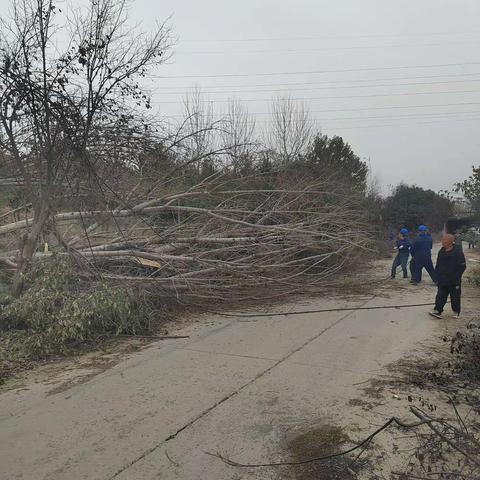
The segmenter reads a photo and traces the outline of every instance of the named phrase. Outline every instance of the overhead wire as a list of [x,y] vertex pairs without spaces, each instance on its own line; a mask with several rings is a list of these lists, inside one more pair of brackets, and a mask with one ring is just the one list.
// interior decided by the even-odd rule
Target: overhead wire
[[[345,108],[323,109],[319,109],[309,110],[309,113],[321,113],[344,112],[351,112],[364,111],[408,109],[426,108],[447,107],[480,105],[480,102],[458,102],[456,103],[426,104],[414,105],[402,105],[380,106],[375,106],[355,108]],[[271,112],[248,112],[248,116],[271,115]],[[186,115],[170,115],[171,118],[184,118]]]
[[[349,121],[362,120],[360,121],[369,120],[380,120],[387,119],[398,120],[423,118],[442,117],[454,117],[468,115],[480,115],[480,110],[474,110],[476,111],[442,112],[412,113],[406,114],[369,116],[343,117],[323,117],[306,119],[305,121],[315,123],[326,121]],[[270,120],[267,119],[263,120],[257,120],[247,121],[244,123],[249,124],[277,123],[274,120]]]
[[[360,83],[386,81],[403,80],[434,79],[433,78],[466,77],[479,76],[480,72],[472,72],[470,73],[444,74],[420,76],[389,77],[370,79],[343,80],[339,79],[319,81],[309,82],[298,82],[276,83],[248,84],[214,85],[201,85],[201,88],[205,88],[209,89],[214,88],[223,88],[228,89],[232,88],[261,87],[297,86],[330,84],[347,83]],[[196,86],[191,84],[187,86],[180,86],[176,85],[172,86],[155,85],[155,89],[158,93],[162,90],[177,89],[182,89],[183,91],[194,88]],[[205,93],[202,89],[200,93]]]
[[275,41],[296,41],[313,40],[336,39],[372,38],[384,38],[419,37],[442,36],[469,35],[480,35],[480,31],[470,31],[460,32],[440,32],[402,33],[365,34],[343,35],[302,36],[267,37],[247,38],[238,38],[202,39],[182,39],[180,43],[197,43],[226,42],[252,42]]
[[[313,122],[318,121],[332,121],[369,120],[376,119],[374,120],[393,119],[398,119],[400,120],[413,118],[414,119],[418,118],[441,117],[453,117],[467,115],[480,115],[480,110],[475,111],[459,112],[438,112],[415,114],[393,115],[368,116],[346,117],[323,117],[316,119],[312,119]],[[256,121],[250,123],[266,123],[275,122],[274,120]]]
[[334,125],[336,126],[321,125],[322,128],[327,129],[362,129],[379,128],[398,127],[411,126],[426,125],[430,125],[444,123],[458,123],[472,121],[480,121],[480,116],[475,118],[459,119],[440,120],[425,122],[416,122],[402,123],[390,124],[368,125]]
[[454,63],[434,64],[412,65],[384,66],[372,67],[364,67],[341,69],[312,70],[300,71],[267,72],[247,73],[233,73],[211,74],[194,74],[172,75],[148,75],[152,78],[172,79],[185,78],[206,78],[251,77],[268,76],[291,75],[323,74],[330,73],[366,72],[369,71],[383,71],[413,69],[442,68],[457,67],[463,67],[476,65],[480,65],[480,62],[474,62],[464,62]]
[[[452,112],[451,114],[443,112],[436,114],[426,114],[407,116],[380,116],[335,118],[310,118],[305,122],[318,125],[321,129],[329,129],[333,128],[338,129],[390,127],[399,126],[422,125],[426,125],[449,122],[454,123],[468,121],[476,121],[480,119],[480,111],[470,112]],[[403,123],[383,123],[380,125],[366,125],[363,123],[356,125],[351,122],[364,122],[366,120],[380,120],[403,121]],[[249,125],[263,125],[277,123],[273,120],[255,120],[246,122]],[[350,122],[348,125],[333,125],[325,124],[324,122],[332,122]],[[465,115],[478,115],[475,117],[462,118]],[[406,122],[403,120],[415,120],[411,122]],[[429,120],[427,121],[418,122],[417,120],[424,120]]]
[[[407,96],[428,95],[464,94],[480,93],[480,90],[475,90],[438,91],[416,92],[406,92],[384,93],[361,95],[326,96],[316,97],[290,98],[294,101],[310,101],[315,100],[338,99],[366,98],[383,97]],[[208,99],[200,99],[199,102],[207,104],[212,103],[229,103],[233,99],[222,99],[220,100],[216,99],[212,100]],[[248,103],[257,102],[268,102],[272,101],[272,98],[261,98],[257,99],[242,99],[242,102]],[[184,104],[182,100],[152,101],[153,104],[157,103],[168,104]]]
[[217,55],[250,54],[277,54],[300,53],[309,53],[325,51],[347,51],[370,50],[383,50],[393,48],[428,48],[454,46],[478,46],[478,42],[450,42],[446,43],[415,44],[377,45],[362,45],[339,47],[325,47],[303,48],[269,49],[235,50],[211,50],[189,51],[178,51],[174,53],[177,55]]
[[[480,79],[470,80],[454,80],[431,82],[415,82],[382,84],[352,85],[337,85],[333,84],[329,86],[316,87],[279,89],[234,90],[216,91],[201,91],[201,94],[224,94],[231,93],[229,94],[244,93],[278,93],[288,91],[303,91],[320,90],[341,89],[364,88],[381,88],[407,86],[425,86],[463,83],[474,83],[480,81]],[[184,95],[186,91],[181,91],[165,92],[159,91],[155,94],[168,95]]]
[[[330,87],[298,88],[297,91],[355,88],[393,88],[403,86],[435,85],[461,83],[476,83],[479,79],[465,80],[459,80],[458,77],[472,77],[480,74],[477,72],[462,72],[408,77],[395,77],[391,80],[407,79],[405,80],[443,78],[457,78],[453,80],[443,80],[428,82],[408,82],[392,84],[375,84],[371,82],[385,82],[389,79],[339,80],[349,85],[338,85],[338,81],[332,80],[320,82],[297,82],[270,84],[258,84],[254,86],[262,88],[270,85],[279,87],[284,86],[325,84],[330,83]],[[335,73],[380,71],[461,67],[467,67],[480,64],[473,62],[385,66],[321,70],[270,72],[185,75],[173,75],[167,76],[151,75],[152,79],[207,78],[250,77],[292,75],[301,75]],[[457,95],[480,93],[479,89],[464,90],[379,93],[355,95],[337,95],[314,97],[292,98],[293,101],[300,101],[309,102],[314,100],[395,97],[427,95]],[[457,118],[472,115],[478,115],[478,112],[430,112],[432,113],[389,116],[377,117],[373,116],[369,119],[383,119],[398,120],[423,118],[431,120],[415,124],[432,124],[447,121],[457,122],[476,121],[476,118]],[[433,108],[437,106],[456,106],[480,104],[480,102],[453,102],[447,103],[420,105],[399,105],[359,108],[312,110],[317,113],[330,111],[345,112],[415,108]],[[231,91],[232,85],[211,86],[218,91],[207,92],[213,94],[223,93],[227,94],[246,93],[279,93],[288,92],[288,89],[269,90],[253,90],[251,85],[237,85],[243,90]],[[227,103],[233,99],[199,99],[201,104]],[[272,98],[248,98],[238,100],[245,103],[264,102],[270,102]],[[362,117],[358,118],[339,118],[321,119],[328,121],[350,121],[357,120],[362,122],[369,118]],[[165,100],[167,101],[152,100],[152,104],[160,105],[165,104],[182,104],[182,101]],[[185,92],[166,92],[158,89],[155,93],[159,95],[166,94],[181,94]],[[380,127],[391,127],[407,125],[405,123],[387,124],[383,123]],[[381,125],[366,125],[362,124],[357,128],[377,128]],[[271,112],[256,112],[248,115],[267,115]],[[231,89],[223,92],[217,90],[220,88]],[[344,128],[356,128],[350,124]],[[449,120],[442,120],[445,115]],[[171,117],[181,117],[181,115],[175,115]],[[338,125],[334,128],[343,128]]]

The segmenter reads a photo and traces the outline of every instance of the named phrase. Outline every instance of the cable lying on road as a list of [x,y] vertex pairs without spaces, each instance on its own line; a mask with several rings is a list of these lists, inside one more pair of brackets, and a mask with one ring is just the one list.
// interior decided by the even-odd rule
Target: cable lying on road
[[114,336],[115,337],[127,338],[152,339],[159,340],[180,339],[186,339],[191,337],[187,335],[137,335],[133,334],[131,335],[123,334],[119,334]]
[[343,311],[371,310],[384,309],[394,309],[409,308],[425,306],[432,306],[432,301],[427,303],[397,305],[378,306],[360,307],[346,307],[310,310],[306,310],[286,312],[264,313],[226,313],[208,310],[208,313],[229,317],[236,317],[245,318],[262,317],[285,316],[317,313],[321,313]]
[[236,462],[218,453],[205,452],[206,454],[217,458],[229,466],[240,468],[250,468],[273,467],[288,466],[303,465],[311,463],[324,461],[343,456],[363,447],[367,447],[373,439],[376,436],[392,424],[408,429],[418,427],[427,424],[429,425],[433,422],[438,422],[439,420],[434,419],[424,416],[415,407],[411,407],[411,411],[417,416],[420,416],[420,420],[413,423],[406,423],[395,417],[391,417],[390,419],[361,442],[344,451],[334,454],[297,461],[276,462],[260,464],[247,464]]

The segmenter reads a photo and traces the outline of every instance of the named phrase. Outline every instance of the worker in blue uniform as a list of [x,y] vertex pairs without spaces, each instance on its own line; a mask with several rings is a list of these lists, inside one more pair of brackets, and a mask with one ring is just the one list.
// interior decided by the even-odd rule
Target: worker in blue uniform
[[414,241],[410,251],[412,256],[411,265],[411,270],[412,276],[411,283],[417,285],[422,279],[422,271],[424,267],[434,283],[436,283],[436,279],[435,272],[431,256],[431,253],[433,242],[428,229],[425,225],[420,225],[418,228],[418,234]]
[[403,273],[403,278],[408,278],[407,267],[408,260],[410,253],[411,243],[408,237],[408,230],[405,228],[401,228],[396,241],[397,254],[393,262],[391,272],[391,278],[395,278],[398,266],[401,266]]

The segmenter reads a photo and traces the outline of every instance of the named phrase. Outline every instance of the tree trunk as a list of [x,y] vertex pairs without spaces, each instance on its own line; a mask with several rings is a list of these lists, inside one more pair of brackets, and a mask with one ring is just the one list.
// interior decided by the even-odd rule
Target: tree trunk
[[30,267],[33,256],[38,245],[39,238],[46,225],[49,218],[49,209],[48,204],[45,200],[37,211],[35,208],[31,230],[23,237],[16,260],[17,268],[13,280],[11,290],[12,295],[16,298],[20,296],[24,287],[24,279],[26,273]]

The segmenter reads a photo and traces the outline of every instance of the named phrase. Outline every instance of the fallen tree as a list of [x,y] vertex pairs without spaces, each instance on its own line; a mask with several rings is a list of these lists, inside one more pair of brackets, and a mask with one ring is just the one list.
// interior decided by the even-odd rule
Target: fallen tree
[[[328,283],[331,276],[348,266],[371,248],[367,222],[357,197],[328,182],[289,178],[288,172],[276,173],[273,188],[252,188],[251,178],[238,178],[220,174],[182,191],[170,192],[156,198],[140,199],[129,208],[95,211],[59,212],[53,218],[53,226],[58,242],[57,247],[36,256],[71,255],[92,274],[114,282],[142,284],[157,295],[176,296],[183,299],[215,298],[224,301],[241,300],[248,296],[259,297],[260,290],[267,290],[270,297],[317,289]],[[0,236],[28,230],[30,223],[27,219],[0,226]],[[14,266],[17,253],[14,248],[1,258],[4,264]],[[66,227],[75,222],[78,228],[71,235]]]

